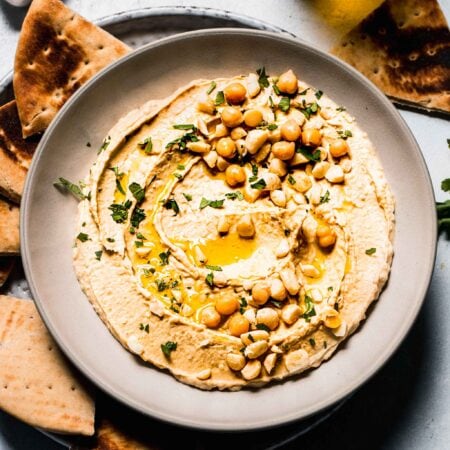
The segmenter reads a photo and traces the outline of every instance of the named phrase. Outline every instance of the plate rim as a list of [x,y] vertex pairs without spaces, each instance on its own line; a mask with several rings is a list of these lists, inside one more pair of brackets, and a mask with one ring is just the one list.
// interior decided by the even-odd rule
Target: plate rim
[[31,270],[26,238],[27,232],[28,202],[34,173],[51,131],[56,127],[60,119],[75,100],[94,83],[116,67],[134,57],[153,48],[183,40],[208,35],[224,34],[261,36],[302,47],[333,64],[337,64],[350,75],[359,79],[395,117],[397,125],[409,136],[417,154],[422,174],[426,183],[426,198],[434,204],[435,198],[430,175],[424,157],[415,137],[403,118],[394,106],[376,86],[348,64],[304,41],[272,32],[242,28],[212,28],[176,34],[142,46],[109,66],[97,74],[78,90],[64,106],[52,122],[39,145],[25,184],[20,222],[21,228],[21,253],[26,277],[38,309],[47,327],[63,351],[77,368],[99,388],[126,405],[151,417],[184,427],[213,431],[250,431],[269,428],[288,424],[301,419],[305,419],[326,409],[358,389],[374,376],[392,356],[401,344],[412,327],[423,304],[430,284],[435,263],[437,244],[437,219],[434,214],[430,220],[434,226],[430,237],[431,243],[427,257],[426,274],[418,291],[416,302],[407,319],[397,331],[396,340],[391,341],[363,374],[358,375],[335,395],[311,407],[304,414],[292,413],[275,419],[270,418],[263,422],[248,424],[244,426],[207,424],[146,410],[134,399],[127,398],[111,386],[107,386],[67,347],[53,325],[45,310],[45,304],[39,296],[36,290]]

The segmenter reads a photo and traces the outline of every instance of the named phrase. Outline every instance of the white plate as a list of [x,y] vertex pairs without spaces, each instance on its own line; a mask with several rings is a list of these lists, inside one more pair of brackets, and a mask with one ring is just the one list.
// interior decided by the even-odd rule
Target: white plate
[[[436,224],[433,193],[428,173],[419,149],[411,133],[391,103],[368,81],[347,65],[299,41],[262,31],[218,29],[177,35],[143,47],[109,67],[77,92],[65,106],[45,134],[32,164],[24,193],[21,222],[22,253],[26,275],[40,311],[51,332],[63,350],[82,372],[102,389],[133,408],[157,418],[182,425],[213,430],[247,430],[273,426],[309,416],[333,404],[353,391],[373,375],[394,352],[410,328],[421,306],[431,277],[436,247]],[[81,180],[96,157],[96,152],[108,130],[122,115],[150,98],[164,97],[191,79],[230,76],[251,71],[264,65],[269,73],[279,73],[290,67],[305,81],[324,91],[356,117],[359,124],[369,135],[376,147],[397,201],[395,255],[390,280],[378,303],[372,308],[368,319],[329,362],[303,376],[257,390],[234,392],[201,391],[178,382],[168,374],[145,365],[125,350],[109,333],[81,291],[72,268],[72,246],[77,203],[71,198],[61,195],[51,184],[60,176],[73,180]]]

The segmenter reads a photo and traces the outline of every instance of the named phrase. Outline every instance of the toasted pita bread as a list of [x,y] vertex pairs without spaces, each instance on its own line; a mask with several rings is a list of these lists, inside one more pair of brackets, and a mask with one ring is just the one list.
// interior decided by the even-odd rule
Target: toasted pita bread
[[33,137],[23,140],[21,129],[21,125],[18,114],[16,102],[12,101],[0,107],[0,193],[19,204],[22,193],[25,179],[29,165],[38,143],[39,138]]
[[130,51],[129,47],[105,31],[97,27],[72,11],[59,0],[33,0],[23,24],[15,56],[13,85],[21,122],[23,136],[27,137],[45,130],[59,109],[76,90],[97,72]]
[[16,259],[12,258],[0,257],[0,288],[4,285],[8,278],[13,268]]
[[358,26],[345,36],[331,52],[353,66],[373,82],[397,103],[411,105],[430,111],[450,112],[450,32],[444,16],[436,0],[387,0]]
[[0,296],[0,408],[28,424],[56,432],[90,435],[94,434],[94,401],[79,380],[79,375],[75,374],[49,334],[32,301]]
[[0,256],[11,255],[18,255],[20,252],[19,229],[19,207],[1,198],[0,199]]

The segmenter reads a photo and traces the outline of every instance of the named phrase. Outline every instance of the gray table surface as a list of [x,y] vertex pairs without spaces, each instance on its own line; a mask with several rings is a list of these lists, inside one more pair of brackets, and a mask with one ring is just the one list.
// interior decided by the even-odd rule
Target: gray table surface
[[[450,449],[450,240],[442,235],[439,240],[436,263],[431,285],[422,310],[409,335],[400,348],[381,371],[366,384],[332,417],[308,434],[289,445],[290,449],[298,448],[311,449],[388,449],[397,450]],[[95,19],[126,10],[154,6],[199,6],[225,9],[257,18],[281,27],[324,50],[329,49],[335,37],[332,30],[325,29],[307,0],[246,0],[179,0],[175,3],[169,0],[110,0],[106,1],[86,0],[66,0],[66,4],[89,19]],[[450,152],[446,141],[450,136],[449,121],[408,111],[401,111],[422,149],[433,183],[437,200],[445,200],[449,196],[440,190],[440,180],[450,177]],[[0,449],[17,450],[55,450],[63,448],[32,428],[0,412]],[[12,69],[15,50],[20,29],[27,8],[14,8],[0,0],[0,79]],[[450,22],[450,1],[439,0],[446,16]],[[414,183],[413,179],[404,183]]]

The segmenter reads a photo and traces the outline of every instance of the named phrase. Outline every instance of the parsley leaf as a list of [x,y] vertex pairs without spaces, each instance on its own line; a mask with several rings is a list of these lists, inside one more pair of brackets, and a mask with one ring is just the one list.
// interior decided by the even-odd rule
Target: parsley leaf
[[218,209],[223,207],[224,202],[225,200],[224,199],[220,200],[209,200],[203,197],[202,198],[199,207],[201,209],[203,209],[207,207],[207,206]]
[[315,102],[308,105],[307,106],[304,100],[303,101],[302,106],[304,107],[300,108],[299,108],[306,118],[309,119],[311,116],[312,115],[317,113],[319,109],[320,109],[318,104]]
[[299,146],[298,145],[295,152],[300,153],[308,159],[308,160],[316,162],[320,161],[321,151],[318,149],[313,150],[307,147]]
[[323,93],[323,91],[319,90],[315,92],[315,95],[318,100],[322,97]]
[[174,212],[175,217],[180,211],[179,207],[175,199],[168,199],[164,204],[163,206],[167,209],[172,209]]
[[213,92],[217,85],[215,81],[212,81],[206,93],[207,93],[207,95],[211,94]]
[[215,287],[214,286],[214,276],[213,272],[209,272],[211,273],[208,273],[205,279],[206,284],[211,288]]
[[243,314],[245,312],[245,308],[249,305],[248,304],[247,300],[243,297],[241,297],[240,300],[240,310],[239,308],[240,314]]
[[144,152],[147,154],[150,154],[153,148],[152,138],[150,136],[146,138],[143,141],[138,143],[138,145],[142,147]]
[[267,129],[270,131],[272,131],[278,128],[278,125],[274,123],[267,125]]
[[192,195],[184,193],[182,195],[184,196],[187,201],[192,201]]
[[222,267],[215,265],[205,265],[206,268],[213,271],[223,271]]
[[341,112],[346,111],[346,108],[342,106],[341,106],[337,108],[336,107],[336,111]]
[[236,191],[234,192],[226,193],[225,196],[227,199],[233,200],[237,199],[241,201],[245,198],[244,197],[241,191]]
[[316,343],[314,339],[315,338],[309,338],[309,342],[312,347],[315,347]]
[[289,175],[288,178],[288,182],[292,185],[296,184],[296,182],[295,178],[291,175]]
[[286,112],[290,109],[290,98],[288,97],[282,97],[278,105],[278,107],[281,111]]
[[168,265],[170,253],[170,250],[166,251],[168,252],[161,252],[159,255],[160,261],[161,259],[160,265],[163,266]]
[[330,193],[328,189],[323,196],[320,196],[320,204],[326,203],[329,202],[330,198]]
[[158,279],[155,281],[156,287],[157,285],[158,292],[162,292],[168,288],[168,284],[162,279]]
[[134,242],[136,243],[135,244],[136,248],[140,248],[143,247],[143,242],[139,240],[138,240]]
[[218,106],[224,104],[225,102],[224,92],[222,91],[218,91],[218,94],[217,92],[215,100],[214,102],[215,106]]
[[56,187],[67,191],[74,195],[78,200],[83,200],[89,197],[83,194],[81,187],[75,184],[64,178],[60,177],[59,177],[57,182],[54,183],[55,188]]
[[190,132],[185,134],[179,138],[173,140],[166,145],[166,149],[172,148],[172,147],[176,145],[178,146],[180,150],[185,150],[188,142],[198,142],[199,138],[192,132]]
[[86,242],[89,238],[89,236],[85,233],[79,233],[77,237],[77,239],[81,241],[82,242]]
[[193,132],[197,131],[197,127],[195,125],[191,124],[177,124],[172,126],[174,127],[172,128],[179,130],[192,130]]
[[250,184],[251,188],[255,189],[260,190],[264,189],[266,187],[266,183],[264,179],[260,178],[262,179],[260,179],[254,183]]
[[99,154],[103,151],[109,146],[111,139],[111,138],[109,135],[103,142],[97,153],[98,154]]
[[260,323],[259,322],[256,326],[257,329],[266,331],[270,333],[271,330],[270,329],[267,325]]
[[276,95],[280,95],[281,93],[277,85],[275,84],[277,83],[273,83],[272,87],[274,92],[275,92]]
[[161,344],[161,349],[164,355],[168,358],[170,358],[172,351],[175,351],[177,348],[177,343],[172,341],[168,341],[164,344]]
[[185,170],[185,166],[182,164],[178,164],[177,167],[178,170]]
[[103,251],[99,250],[101,251],[97,251],[95,252],[96,258],[96,260],[100,261],[102,256]]
[[148,323],[144,325],[143,323],[140,323],[139,329],[142,331],[146,331],[144,332],[149,333],[149,325]]
[[269,83],[268,76],[266,73],[264,65],[263,67],[256,70],[257,75],[258,73],[259,79],[258,77],[258,82],[261,88],[265,88],[269,87]]
[[313,300],[307,295],[305,295],[305,303],[306,309],[302,317],[308,322],[309,322],[311,317],[316,315],[316,312],[314,307]]
[[368,255],[372,255],[376,253],[376,248],[370,248],[368,249],[364,252]]
[[146,217],[144,210],[140,208],[135,208],[135,209],[132,214],[131,219],[130,221],[132,226],[136,228],[139,226],[140,222],[142,222]]
[[349,138],[347,137],[352,137],[353,135],[351,131],[350,130],[346,130],[342,131],[343,130],[338,130],[337,132],[340,137],[341,138],[345,140]]
[[107,208],[112,211],[111,217],[112,217],[114,221],[118,223],[122,223],[126,221],[128,217],[128,211],[131,206],[131,202],[132,201],[128,200],[122,204],[112,204]]
[[450,190],[450,178],[449,178],[442,180],[441,185],[441,189],[445,192],[449,192]]
[[144,190],[138,183],[134,182],[129,185],[129,189],[137,201],[140,202],[144,199],[145,195],[145,191]]

